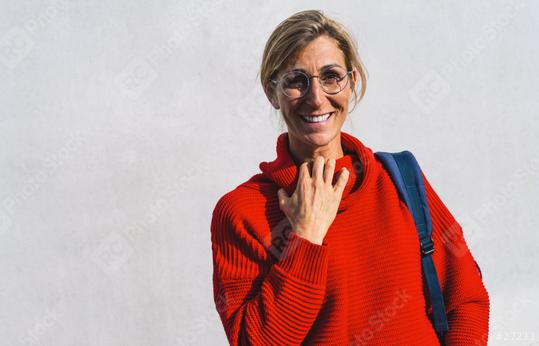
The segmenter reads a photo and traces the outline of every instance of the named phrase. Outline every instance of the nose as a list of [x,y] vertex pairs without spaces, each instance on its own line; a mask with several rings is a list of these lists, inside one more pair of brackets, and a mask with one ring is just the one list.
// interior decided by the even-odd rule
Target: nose
[[311,76],[309,89],[305,93],[304,97],[308,103],[315,107],[319,107],[323,102],[324,92],[321,88],[320,80],[316,80],[314,79],[319,77],[317,76]]

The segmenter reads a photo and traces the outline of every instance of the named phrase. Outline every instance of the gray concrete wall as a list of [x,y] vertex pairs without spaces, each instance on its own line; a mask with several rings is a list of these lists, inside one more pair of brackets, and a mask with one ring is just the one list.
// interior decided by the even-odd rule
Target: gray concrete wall
[[278,22],[300,9],[318,8],[346,24],[356,38],[370,76],[366,96],[344,127],[374,150],[412,150],[438,193],[464,228],[466,239],[482,269],[491,298],[491,345],[531,344],[539,342],[539,330],[534,316],[539,307],[535,293],[538,289],[537,221],[539,156],[537,152],[538,110],[539,4],[535,1],[374,1],[276,1],[272,2],[112,1],[49,0],[0,2],[0,339],[2,345],[222,345],[227,341],[213,302],[211,279],[212,264],[209,230],[212,209],[219,197],[258,172],[258,162],[274,159],[276,136],[283,130],[259,86],[257,73],[265,41]]

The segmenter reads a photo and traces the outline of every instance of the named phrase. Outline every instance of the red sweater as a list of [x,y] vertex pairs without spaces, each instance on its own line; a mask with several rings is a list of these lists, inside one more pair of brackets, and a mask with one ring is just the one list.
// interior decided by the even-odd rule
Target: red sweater
[[[400,199],[391,179],[371,150],[350,134],[341,131],[341,143],[346,156],[336,160],[336,173],[345,165],[350,174],[335,220],[329,229],[322,245],[314,244],[290,230],[288,220],[278,207],[277,190],[282,186],[290,196],[296,188],[297,168],[289,153],[287,132],[283,133],[277,139],[277,158],[271,162],[260,162],[261,172],[221,197],[215,206],[211,224],[214,296],[216,307],[231,345],[439,345],[429,317],[431,310],[423,289],[419,242],[413,219],[406,206]],[[433,227],[434,259],[448,314],[449,331],[446,337],[446,345],[486,345],[488,332],[489,298],[459,225],[423,175]]]

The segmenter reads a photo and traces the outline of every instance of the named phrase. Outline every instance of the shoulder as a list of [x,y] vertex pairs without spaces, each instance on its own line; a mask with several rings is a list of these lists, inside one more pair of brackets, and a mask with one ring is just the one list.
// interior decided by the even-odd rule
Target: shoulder
[[225,193],[217,200],[212,213],[213,223],[220,221],[244,220],[264,213],[265,207],[269,199],[276,198],[278,187],[261,173],[254,175],[246,181],[240,184],[233,189]]
[[427,199],[429,207],[429,209],[434,209],[437,216],[442,216],[446,219],[452,223],[454,223],[455,219],[439,195],[435,190],[430,182],[427,178],[423,170],[421,172],[425,189]]
[[277,186],[259,173],[238,186],[222,195],[215,204],[212,214],[210,233],[214,250],[219,248],[236,249],[247,256],[255,258],[267,258],[266,248],[271,241],[271,234],[269,230],[268,203],[277,204]]

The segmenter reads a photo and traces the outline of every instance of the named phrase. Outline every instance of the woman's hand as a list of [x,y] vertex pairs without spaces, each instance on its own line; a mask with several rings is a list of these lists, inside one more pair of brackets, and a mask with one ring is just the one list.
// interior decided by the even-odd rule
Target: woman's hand
[[334,187],[332,184],[335,166],[335,159],[326,160],[319,155],[314,161],[311,175],[308,168],[309,161],[303,162],[299,168],[299,175],[296,189],[292,195],[288,197],[286,191],[282,188],[278,190],[279,206],[288,219],[292,227],[292,230],[302,237],[316,244],[321,245],[326,234],[330,226],[334,221],[342,196],[343,191],[349,177],[349,173],[347,169],[343,168]]

